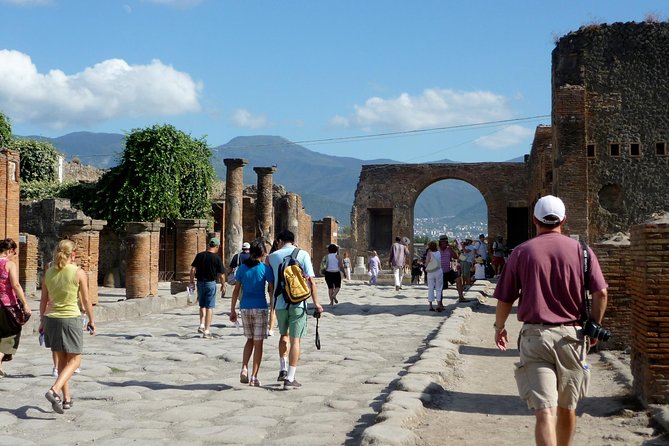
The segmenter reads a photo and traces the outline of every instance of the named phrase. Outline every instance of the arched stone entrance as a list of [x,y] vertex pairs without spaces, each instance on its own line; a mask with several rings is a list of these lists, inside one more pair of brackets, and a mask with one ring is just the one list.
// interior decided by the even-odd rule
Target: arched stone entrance
[[435,182],[447,179],[462,180],[477,188],[485,199],[488,213],[488,233],[494,235],[501,234],[512,246],[527,239],[529,232],[528,226],[529,222],[527,198],[527,167],[525,163],[485,163],[445,164],[401,164],[367,165],[362,167],[351,216],[351,230],[352,246],[356,255],[366,255],[369,250],[377,250],[379,254],[387,252],[395,236],[406,236],[413,241],[414,227],[414,205],[421,192]]

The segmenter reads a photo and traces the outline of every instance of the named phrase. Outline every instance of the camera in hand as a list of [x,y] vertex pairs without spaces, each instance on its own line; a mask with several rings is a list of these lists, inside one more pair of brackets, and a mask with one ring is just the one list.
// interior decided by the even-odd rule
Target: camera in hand
[[608,341],[611,335],[610,331],[605,329],[599,324],[589,319],[585,324],[581,331],[581,335],[585,336],[602,341]]
[[319,317],[320,319],[321,314],[322,313],[316,310],[313,312],[313,316],[318,319]]

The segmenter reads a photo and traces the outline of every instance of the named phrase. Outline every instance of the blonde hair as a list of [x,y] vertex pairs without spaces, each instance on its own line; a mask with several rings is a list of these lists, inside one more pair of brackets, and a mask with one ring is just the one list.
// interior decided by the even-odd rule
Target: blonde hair
[[75,246],[74,242],[66,239],[60,241],[56,249],[54,257],[54,264],[58,270],[62,270],[66,266],[71,255],[74,250]]

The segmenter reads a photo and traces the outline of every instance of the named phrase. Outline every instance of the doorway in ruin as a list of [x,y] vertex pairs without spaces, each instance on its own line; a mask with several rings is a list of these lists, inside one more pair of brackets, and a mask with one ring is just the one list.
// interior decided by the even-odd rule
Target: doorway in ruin
[[474,240],[482,233],[488,236],[488,208],[484,197],[478,189],[466,181],[451,179],[446,179],[433,183],[423,190],[416,200],[414,207],[414,240],[422,244],[430,240],[438,240],[440,235],[445,234],[451,239],[463,240],[467,238]]

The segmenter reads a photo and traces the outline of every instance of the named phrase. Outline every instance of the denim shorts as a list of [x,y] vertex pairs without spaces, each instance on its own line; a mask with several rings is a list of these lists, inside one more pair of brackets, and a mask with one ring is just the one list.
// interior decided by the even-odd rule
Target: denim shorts
[[535,410],[555,407],[559,407],[572,410],[576,408],[579,399],[587,395],[590,373],[590,368],[586,361],[587,349],[585,339],[580,339],[577,333],[578,327],[565,325],[551,326],[536,324],[524,324],[520,332],[519,346],[520,352],[520,362],[516,364],[515,377],[520,397],[527,402],[529,408]]
[[199,307],[202,308],[213,309],[216,305],[216,281],[198,281],[197,283],[198,299]]

